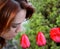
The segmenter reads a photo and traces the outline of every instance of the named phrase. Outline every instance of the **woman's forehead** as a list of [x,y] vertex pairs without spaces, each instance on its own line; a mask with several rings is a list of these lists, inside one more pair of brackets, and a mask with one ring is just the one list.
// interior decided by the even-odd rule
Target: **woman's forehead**
[[12,23],[21,23],[25,20],[26,14],[26,10],[25,9],[21,9],[17,14],[15,17],[15,18]]

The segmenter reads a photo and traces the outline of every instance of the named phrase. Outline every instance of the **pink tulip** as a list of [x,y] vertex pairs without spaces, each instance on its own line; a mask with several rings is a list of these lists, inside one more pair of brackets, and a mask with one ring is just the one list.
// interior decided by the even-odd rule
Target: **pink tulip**
[[36,37],[36,42],[38,46],[42,46],[46,45],[46,40],[43,33],[42,32],[38,32],[37,36]]
[[23,34],[20,40],[20,44],[22,48],[26,48],[30,47],[30,42],[27,35],[25,34]]
[[58,28],[52,28],[50,31],[50,37],[54,42],[59,43],[60,43],[60,28],[56,27]]

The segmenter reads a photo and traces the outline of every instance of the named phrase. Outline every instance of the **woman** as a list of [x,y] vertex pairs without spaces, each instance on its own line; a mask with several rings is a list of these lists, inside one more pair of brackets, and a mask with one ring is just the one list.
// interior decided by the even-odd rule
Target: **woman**
[[[21,29],[20,26],[22,22],[26,19],[31,17],[34,11],[34,8],[31,6],[26,2],[28,0],[21,0],[23,1],[19,0],[22,2],[19,2],[19,3],[13,0],[4,0],[6,1],[2,0],[0,2],[0,49],[2,49],[2,48],[5,44],[6,39],[7,40],[10,40],[14,38],[20,30],[18,29]],[[1,4],[1,2],[2,2],[2,3]],[[5,4],[5,2],[6,2],[6,3]],[[3,5],[4,5],[4,6],[3,7]]]

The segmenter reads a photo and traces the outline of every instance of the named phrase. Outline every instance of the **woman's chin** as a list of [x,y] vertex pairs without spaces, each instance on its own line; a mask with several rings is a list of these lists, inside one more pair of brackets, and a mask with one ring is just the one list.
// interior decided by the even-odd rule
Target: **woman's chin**
[[14,38],[6,38],[8,39],[4,39],[7,40],[12,40]]
[[12,40],[14,37],[10,38],[6,38],[6,40]]

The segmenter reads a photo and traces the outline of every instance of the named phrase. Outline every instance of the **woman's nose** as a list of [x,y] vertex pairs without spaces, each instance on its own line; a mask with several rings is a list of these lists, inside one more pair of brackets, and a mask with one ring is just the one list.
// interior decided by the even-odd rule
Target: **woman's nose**
[[18,26],[15,32],[17,33],[21,31],[21,26]]

